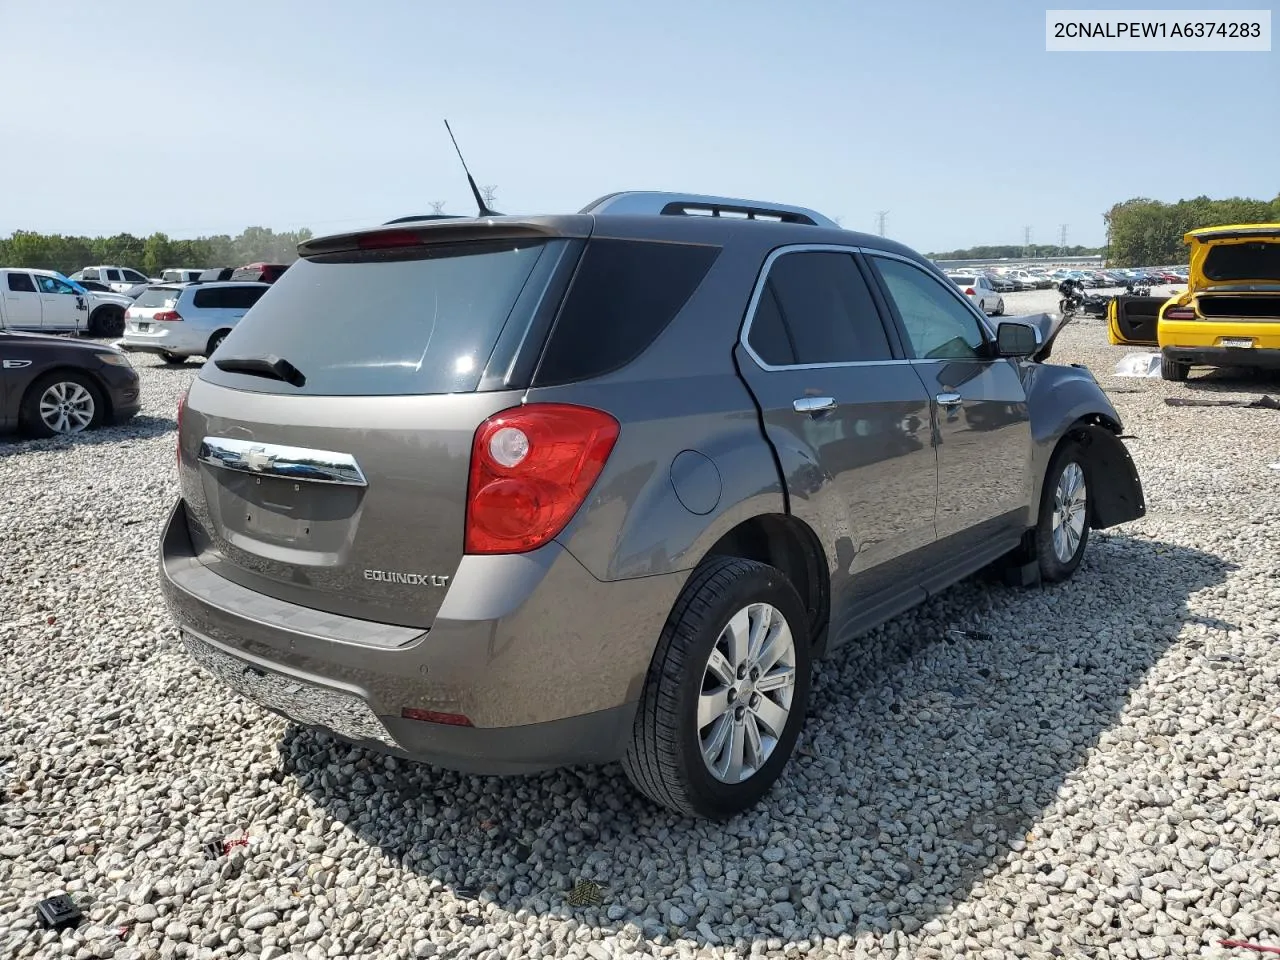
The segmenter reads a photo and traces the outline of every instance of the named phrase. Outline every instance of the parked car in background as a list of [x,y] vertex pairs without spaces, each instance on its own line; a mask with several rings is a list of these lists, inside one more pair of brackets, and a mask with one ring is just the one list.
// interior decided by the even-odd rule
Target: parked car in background
[[273,283],[288,269],[287,265],[264,263],[251,263],[236,269],[229,279],[241,281],[251,281],[269,283]]
[[38,333],[20,332],[6,326],[5,319],[0,310],[0,431],[20,430],[37,437],[77,433],[109,423],[117,423],[135,416],[140,407],[139,377],[124,353],[107,345]]
[[[160,540],[161,585],[190,656],[227,685],[299,722],[381,750],[477,773],[510,773],[617,760],[640,792],[680,814],[727,818],[755,804],[780,777],[806,718],[812,661],[1003,556],[1023,574],[1064,581],[1081,564],[1091,528],[1109,527],[1144,514],[1141,486],[1112,404],[1086,369],[1044,363],[1058,328],[1049,316],[992,325],[932,264],[899,243],[847,230],[817,212],[714,197],[618,192],[572,215],[401,224],[315,239],[198,373],[179,411],[179,495]],[[670,390],[673,377],[698,389]]]
[[197,279],[201,282],[217,282],[230,280],[235,272],[234,268],[226,267],[219,267],[204,269]]
[[201,275],[205,270],[202,268],[166,268],[161,273],[160,281],[165,283],[184,282],[192,282],[200,279]]
[[979,273],[971,274],[952,275],[951,279],[980,311],[986,314],[1002,315],[1005,308],[1003,299],[985,275]]
[[1164,379],[1178,382],[1186,380],[1193,366],[1258,368],[1280,370],[1280,223],[1209,227],[1188,232],[1183,239],[1191,248],[1191,268],[1186,290],[1169,297],[1121,297],[1114,300],[1107,314],[1110,342],[1123,345],[1158,346],[1162,355],[1161,374]]
[[123,327],[123,313],[130,301],[123,295],[108,291],[91,291],[55,271],[26,268],[0,268],[0,317],[10,329],[52,333],[85,333],[92,336],[118,336]]
[[225,282],[151,285],[126,311],[124,336],[118,345],[123,351],[158,354],[166,363],[179,364],[194,356],[210,357],[225,337],[269,288],[264,282]]
[[997,293],[1014,292],[1017,287],[1012,281],[993,272],[988,271],[982,274]]
[[133,286],[150,282],[149,278],[138,271],[131,268],[116,266],[91,266],[82,269],[70,275],[69,279],[78,281],[83,279],[108,283],[113,291],[123,293]]

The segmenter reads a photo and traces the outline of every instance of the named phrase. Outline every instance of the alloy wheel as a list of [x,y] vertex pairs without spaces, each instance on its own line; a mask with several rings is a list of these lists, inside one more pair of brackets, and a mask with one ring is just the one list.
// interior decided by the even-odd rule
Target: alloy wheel
[[792,630],[781,612],[768,603],[754,603],[738,611],[722,629],[705,666],[698,706],[697,729],[700,751],[708,771],[720,782],[731,784],[743,783],[762,768],[776,747],[785,730],[793,702],[796,680],[796,649]]
[[1071,561],[1079,548],[1087,518],[1087,490],[1084,472],[1079,464],[1074,461],[1067,463],[1059,477],[1055,491],[1052,521],[1052,543],[1055,555],[1060,562],[1065,564]]
[[49,386],[40,397],[39,414],[45,425],[55,434],[73,434],[83,431],[92,423],[96,409],[95,401],[90,391],[80,384],[72,381],[59,381]]

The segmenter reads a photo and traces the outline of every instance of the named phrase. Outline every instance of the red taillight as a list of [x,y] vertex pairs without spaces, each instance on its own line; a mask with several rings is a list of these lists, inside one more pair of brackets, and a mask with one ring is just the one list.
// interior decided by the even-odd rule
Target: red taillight
[[401,714],[402,718],[414,720],[448,725],[470,727],[474,725],[465,715],[446,713],[424,709],[404,707]]
[[181,467],[181,428],[188,394],[189,390],[183,392],[179,399],[176,414],[177,433],[176,455],[177,465]]
[[395,230],[391,231],[383,231],[358,237],[357,244],[360,249],[376,249],[391,248],[417,245],[421,243],[421,237],[413,231]]
[[964,293],[969,296],[973,296],[976,295],[974,288],[970,287],[964,290]]
[[180,321],[183,319],[177,311],[170,310],[166,311],[160,311],[154,314],[150,319],[154,321]]
[[1164,319],[1173,320],[1192,320],[1196,319],[1196,314],[1194,308],[1189,306],[1169,307],[1163,313]]
[[134,318],[134,314],[133,314],[132,310],[127,309],[124,313],[124,318],[126,321]]
[[520,553],[538,548],[560,533],[584,501],[608,459],[621,429],[613,417],[597,409],[565,404],[535,403],[501,412],[486,420],[476,431],[471,457],[465,530],[465,552],[471,554]]

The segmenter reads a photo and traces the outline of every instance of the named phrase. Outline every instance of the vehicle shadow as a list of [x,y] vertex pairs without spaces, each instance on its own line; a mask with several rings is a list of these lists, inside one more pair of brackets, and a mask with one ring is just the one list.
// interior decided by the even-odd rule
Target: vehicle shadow
[[1230,368],[1225,367],[1212,369],[1193,368],[1189,377],[1183,384],[1188,390],[1207,392],[1269,394],[1273,396],[1280,394],[1280,371],[1250,368]]
[[[1070,583],[1024,591],[973,579],[850,645],[819,668],[805,739],[763,806],[724,824],[686,821],[635,796],[617,765],[519,778],[472,777],[387,758],[290,725],[278,749],[283,768],[352,841],[378,848],[397,867],[425,878],[432,892],[460,898],[459,918],[478,927],[499,924],[521,910],[636,939],[642,953],[681,937],[701,945],[731,945],[745,956],[754,941],[915,930],[967,898],[974,884],[1021,846],[1066,779],[1116,723],[1132,692],[1176,639],[1184,621],[1207,622],[1186,609],[1189,596],[1223,581],[1234,566],[1198,550],[1132,536],[1096,534],[1086,561]],[[569,891],[582,880],[597,883],[600,903],[575,907]],[[344,863],[318,875],[327,884]],[[954,621],[956,609],[969,610],[965,624]],[[689,905],[673,915],[667,899]]]
[[76,447],[123,443],[152,438],[176,430],[175,418],[140,414],[123,423],[105,426],[75,434],[43,438],[32,438],[19,433],[0,435],[0,457],[22,453],[51,452]]

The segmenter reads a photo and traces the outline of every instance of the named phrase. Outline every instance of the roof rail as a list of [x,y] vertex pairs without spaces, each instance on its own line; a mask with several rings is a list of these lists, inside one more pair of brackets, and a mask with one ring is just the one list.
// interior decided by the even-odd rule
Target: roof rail
[[789,205],[704,195],[649,191],[627,191],[605,195],[580,210],[581,214],[610,215],[697,215],[717,217],[724,215],[745,219],[763,219],[828,227],[840,228],[835,221],[811,209]]

